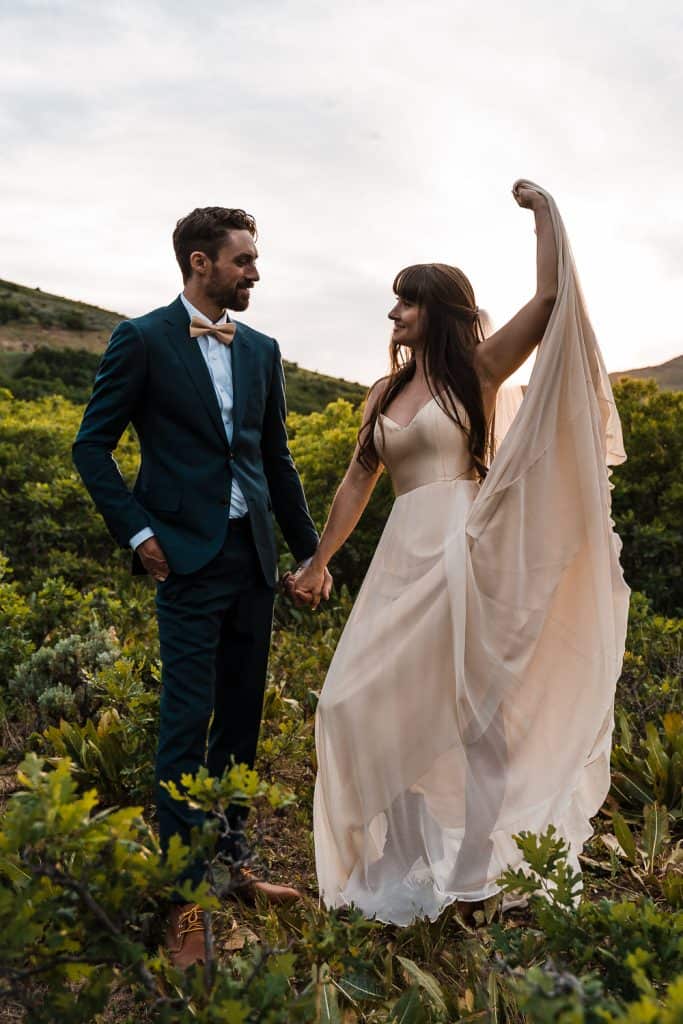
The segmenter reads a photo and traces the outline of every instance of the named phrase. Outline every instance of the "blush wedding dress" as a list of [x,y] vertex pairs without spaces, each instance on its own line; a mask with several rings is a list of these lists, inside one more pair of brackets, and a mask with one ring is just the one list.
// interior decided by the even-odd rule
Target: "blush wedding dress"
[[317,775],[314,803],[316,865],[321,896],[327,907],[355,904],[366,916],[403,926],[425,915],[433,921],[453,900],[483,900],[500,890],[496,880],[508,866],[525,866],[513,836],[523,830],[541,833],[552,823],[569,845],[572,865],[592,831],[590,821],[609,791],[614,692],[624,652],[629,596],[619,562],[621,543],[612,526],[609,467],[626,459],[609,379],[587,315],[564,226],[553,199],[540,187],[525,181],[548,199],[558,250],[558,295],[522,401],[503,388],[496,409],[498,448],[484,483],[478,484],[463,432],[432,398],[404,428],[385,416],[376,426],[375,443],[394,485],[396,500],[330,666],[316,714]]

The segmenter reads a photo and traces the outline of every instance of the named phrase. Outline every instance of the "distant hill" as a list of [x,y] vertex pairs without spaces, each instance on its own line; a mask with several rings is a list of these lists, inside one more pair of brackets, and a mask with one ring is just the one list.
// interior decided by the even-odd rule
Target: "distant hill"
[[[40,288],[31,288],[0,279],[0,385],[3,379],[9,383],[16,377],[18,393],[19,378],[26,379],[19,368],[28,361],[26,369],[30,370],[30,356],[41,348],[60,350],[84,350],[95,357],[89,362],[84,358],[79,361],[79,380],[61,390],[74,400],[85,400],[88,388],[83,386],[83,371],[95,373],[96,357],[103,352],[112,329],[125,315],[89,304],[43,292]],[[285,360],[289,410],[305,413],[322,409],[330,402],[341,397],[356,405],[364,398],[367,388],[361,384],[307,370]],[[683,390],[683,355],[661,364],[610,373],[613,383],[623,377],[652,378],[665,390]],[[45,378],[47,374],[60,376],[61,371],[49,364],[50,360],[36,360],[41,363],[41,384],[31,392],[29,385],[21,385],[26,396],[46,392]],[[65,352],[64,371],[72,375],[75,370]]]
[[609,374],[613,383],[624,377],[637,378],[653,378],[662,390],[683,390],[683,354],[661,364],[622,371]]
[[[0,279],[0,385],[3,378],[10,388],[14,379],[17,393],[30,398],[49,391],[48,376],[54,378],[54,391],[65,394],[73,400],[86,400],[89,387],[83,385],[83,373],[94,375],[98,357],[104,350],[112,330],[124,315],[81,302],[69,299]],[[322,409],[331,401],[343,398],[356,405],[364,398],[367,388],[361,384],[307,370],[285,360],[288,406],[290,410],[305,414]],[[76,360],[65,352],[63,358],[46,359],[36,355],[37,350],[44,348],[55,350],[80,350],[92,354],[90,359],[84,356]],[[78,381],[74,378],[78,362]],[[31,371],[32,366],[36,367],[35,375]],[[26,363],[26,372],[21,371]]]

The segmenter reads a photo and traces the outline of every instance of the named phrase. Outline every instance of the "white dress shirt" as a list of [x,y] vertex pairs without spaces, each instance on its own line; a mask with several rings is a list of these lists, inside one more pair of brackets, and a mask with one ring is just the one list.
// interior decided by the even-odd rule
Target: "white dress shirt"
[[[227,438],[231,445],[233,434],[233,388],[232,359],[230,347],[219,341],[215,335],[207,334],[193,339],[189,339],[189,321],[188,324],[188,343],[198,344],[211,378],[220,410]],[[233,475],[229,513],[229,518],[240,518],[247,514],[247,505],[243,494],[235,477]],[[182,292],[180,298],[190,318],[196,317],[208,324],[213,323],[189,302]],[[130,540],[130,545],[133,550],[155,533],[149,526],[134,535]],[[227,310],[214,324],[222,324],[228,321]]]

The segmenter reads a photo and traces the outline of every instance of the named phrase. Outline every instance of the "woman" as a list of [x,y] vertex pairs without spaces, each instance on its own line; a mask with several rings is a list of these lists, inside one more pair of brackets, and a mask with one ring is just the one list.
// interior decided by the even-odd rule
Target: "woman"
[[[316,723],[318,765],[314,813],[317,870],[322,897],[328,906],[355,904],[368,916],[403,925],[423,915],[433,919],[454,900],[477,902],[498,892],[497,879],[506,866],[524,866],[513,836],[523,830],[542,832],[552,823],[569,844],[573,865],[608,789],[614,689],[623,654],[629,593],[619,567],[620,542],[612,530],[608,463],[624,461],[620,430],[608,378],[587,317],[562,221],[551,196],[529,181],[517,181],[512,192],[519,205],[534,210],[537,236],[537,288],[535,296],[502,329],[485,338],[472,287],[460,270],[440,265],[409,267],[396,277],[390,374],[370,390],[355,454],[334,500],[316,555],[293,583],[300,598],[318,604],[325,566],[357,524],[384,465],[391,475],[397,498],[332,662],[321,694]],[[492,462],[491,439],[500,386],[541,341],[528,390]]]

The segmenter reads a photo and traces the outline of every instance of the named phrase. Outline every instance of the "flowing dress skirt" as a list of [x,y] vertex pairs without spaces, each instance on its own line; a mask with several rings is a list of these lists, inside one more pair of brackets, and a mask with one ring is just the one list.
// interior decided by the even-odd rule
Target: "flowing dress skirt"
[[[366,915],[404,926],[422,915],[433,920],[454,899],[479,900],[498,891],[497,879],[507,866],[524,866],[513,836],[525,829],[540,833],[552,823],[569,844],[573,867],[609,788],[614,691],[624,652],[629,593],[619,563],[621,544],[610,516],[610,466],[624,460],[620,426],[607,373],[586,312],[564,227],[552,197],[548,198],[558,246],[559,294],[528,387],[482,486],[470,479],[436,479],[399,493],[330,667],[316,717],[318,772],[314,802],[316,862],[321,896],[328,906],[356,904]],[[388,432],[383,456],[389,471],[398,470],[398,431]],[[432,417],[446,415],[435,405],[413,433],[417,439]]]

